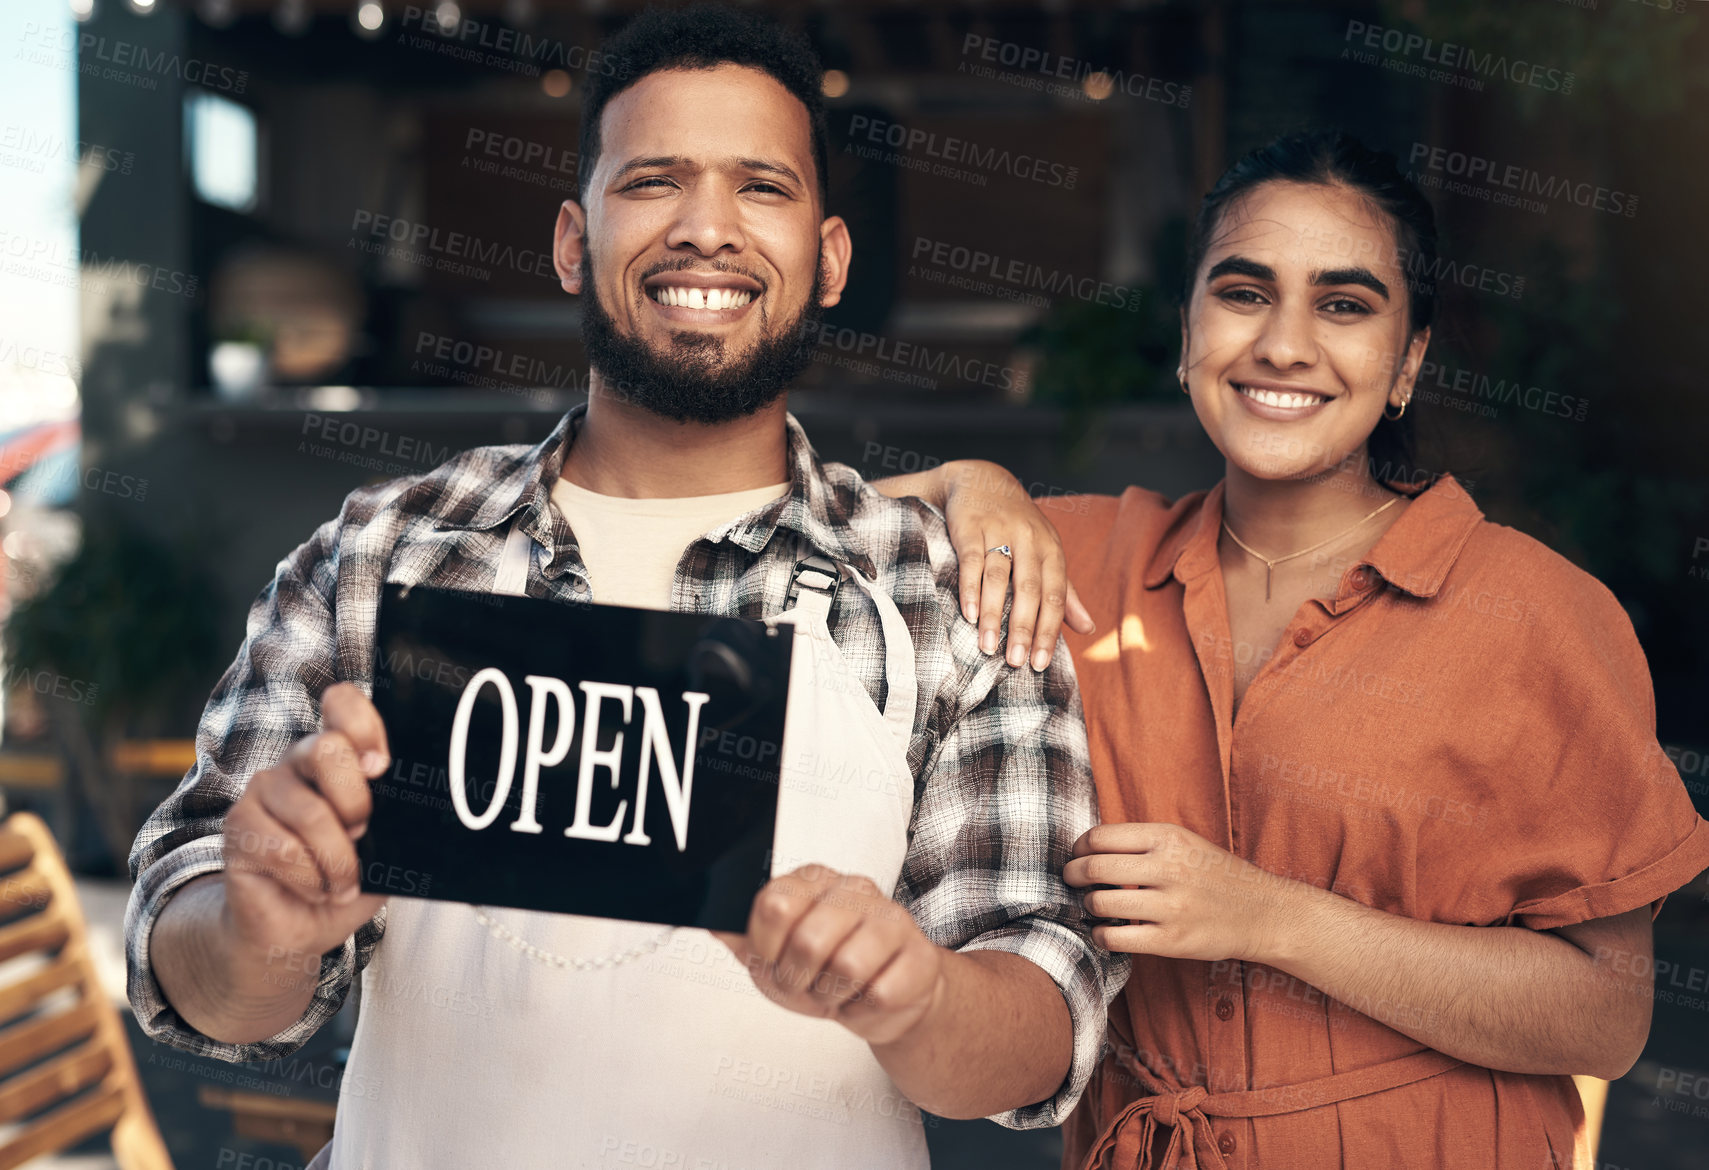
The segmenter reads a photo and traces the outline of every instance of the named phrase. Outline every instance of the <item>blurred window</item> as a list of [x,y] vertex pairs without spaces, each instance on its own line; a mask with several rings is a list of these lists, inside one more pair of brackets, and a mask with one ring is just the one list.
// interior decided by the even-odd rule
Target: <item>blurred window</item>
[[196,195],[206,202],[245,214],[256,209],[259,201],[259,126],[254,112],[247,107],[211,92],[195,91],[185,96],[185,125],[186,151]]

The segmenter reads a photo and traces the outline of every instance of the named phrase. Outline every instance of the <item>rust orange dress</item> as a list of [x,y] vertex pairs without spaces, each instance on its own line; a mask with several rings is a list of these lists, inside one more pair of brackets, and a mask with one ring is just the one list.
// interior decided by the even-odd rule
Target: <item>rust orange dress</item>
[[[1444,476],[1419,495],[1363,559],[1340,566],[1336,597],[1304,602],[1231,718],[1233,646],[1217,549],[1224,485],[1174,501],[1133,487],[1119,497],[1060,497],[1044,504],[1065,543],[1070,575],[1099,625],[1091,637],[1067,634],[1084,702],[1103,821],[1178,823],[1267,870],[1321,886],[1384,911],[1439,923],[1554,928],[1652,906],[1709,866],[1709,831],[1656,739],[1653,691],[1645,659],[1626,614],[1603,585],[1529,537],[1487,520],[1457,481]],[[1136,956],[1128,986],[1111,1006],[1107,1055],[1065,1130],[1065,1166],[1290,1170],[1589,1166],[1580,1102],[1570,1077],[1512,1074],[1459,1063],[1395,1030],[1422,1009],[1403,1003],[1342,1003],[1265,965]]]

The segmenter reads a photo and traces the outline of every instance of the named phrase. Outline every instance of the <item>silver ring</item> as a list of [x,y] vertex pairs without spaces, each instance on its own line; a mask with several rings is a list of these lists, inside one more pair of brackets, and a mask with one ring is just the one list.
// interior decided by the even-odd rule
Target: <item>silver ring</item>
[[987,550],[988,554],[993,552],[1000,553],[1006,557],[1012,559],[1012,552],[1011,547],[1007,544],[995,546]]

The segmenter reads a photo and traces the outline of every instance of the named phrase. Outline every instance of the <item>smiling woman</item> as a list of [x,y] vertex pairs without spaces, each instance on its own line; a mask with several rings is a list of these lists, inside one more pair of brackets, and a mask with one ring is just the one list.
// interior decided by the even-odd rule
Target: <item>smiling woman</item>
[[[1182,321],[1183,385],[1212,382],[1220,364],[1217,354],[1240,351],[1240,335],[1265,322],[1264,354],[1293,340],[1284,328],[1309,317],[1337,327],[1315,332],[1312,340],[1334,359],[1307,379],[1277,363],[1230,386],[1254,415],[1277,423],[1303,419],[1338,395],[1326,379],[1346,374],[1345,396],[1360,386],[1376,386],[1379,395],[1361,394],[1343,427],[1303,434],[1223,436],[1281,469],[1291,461],[1321,460],[1335,449],[1352,450],[1347,438],[1363,437],[1374,481],[1418,483],[1411,421],[1405,415],[1435,315],[1437,237],[1432,207],[1386,158],[1343,138],[1297,134],[1279,140],[1234,164],[1203,201],[1191,247]],[[1279,306],[1279,270],[1295,269],[1300,301]],[[1219,434],[1205,416],[1223,417],[1210,401],[1194,400],[1213,440]],[[1203,325],[1195,347],[1188,328],[1190,320]]]
[[[1648,667],[1626,614],[1603,585],[1533,540],[1487,520],[1452,475],[1414,482],[1402,421],[1430,336],[1434,239],[1430,206],[1383,156],[1338,133],[1288,136],[1238,163],[1204,201],[1182,315],[1182,384],[1227,466],[1223,482],[1175,501],[1133,486],[1120,497],[1041,501],[1098,631],[1081,622],[1067,638],[1080,684],[1104,823],[1082,837],[1064,873],[1082,890],[1104,946],[1135,956],[1127,991],[1111,1008],[1109,1054],[1065,1130],[1068,1167],[1496,1167],[1588,1164],[1590,1138],[1570,1073],[1614,1079],[1633,1066],[1650,1025],[1650,921],[1665,897],[1709,866],[1709,832],[1658,743]],[[1018,573],[1055,539],[998,468],[945,466],[879,486],[945,506],[957,550],[1005,586],[1009,563],[979,550],[1011,543]],[[1000,611],[974,571],[972,598],[993,635]]]

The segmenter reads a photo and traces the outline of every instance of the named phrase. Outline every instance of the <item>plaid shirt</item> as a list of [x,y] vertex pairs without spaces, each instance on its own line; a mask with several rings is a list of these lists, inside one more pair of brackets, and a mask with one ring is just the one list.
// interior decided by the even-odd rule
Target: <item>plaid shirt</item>
[[[1073,1107],[1097,1062],[1108,1004],[1124,983],[1129,963],[1094,945],[1078,895],[1060,879],[1074,842],[1097,818],[1082,713],[1070,657],[1061,646],[1042,675],[979,652],[975,628],[959,618],[956,558],[940,514],[917,499],[886,499],[846,466],[821,463],[792,415],[788,420],[790,489],[786,495],[699,538],[677,566],[672,609],[758,619],[782,611],[796,562],[814,552],[857,568],[893,598],[912,635],[920,688],[907,761],[916,781],[910,841],[895,895],[931,940],[950,949],[1001,949],[1026,957],[1055,979],[1071,1012],[1074,1032],[1072,1070],[1054,1098],[995,1118],[1016,1128],[1056,1124]],[[149,964],[150,929],[172,891],[196,876],[222,869],[222,820],[252,775],[276,764],[292,743],[319,730],[319,695],[334,681],[348,680],[371,695],[377,610],[383,582],[394,581],[489,592],[510,520],[520,511],[524,530],[538,542],[526,584],[527,595],[588,603],[592,594],[574,536],[548,496],[583,410],[577,407],[540,444],[472,448],[427,473],[357,488],[332,519],[284,559],[248,612],[246,640],[212,693],[196,734],[196,761],[176,790],[145,823],[129,857],[133,888],[126,914],[128,997],[149,1036],[203,1055],[234,1061],[269,1060],[291,1053],[334,1015],[385,935],[385,908],[321,960],[319,987],[302,1019],[267,1040],[244,1044],[218,1043],[190,1027],[167,1002]],[[878,610],[860,589],[842,588],[829,618],[835,641],[879,707],[884,702],[884,644]]]

